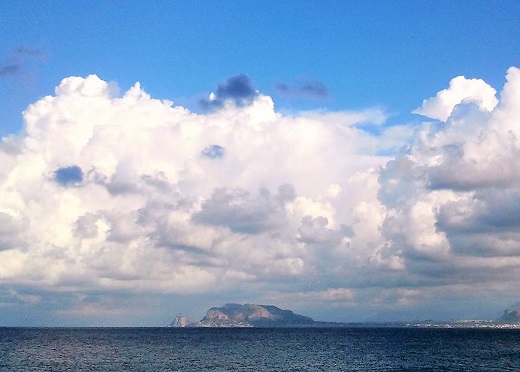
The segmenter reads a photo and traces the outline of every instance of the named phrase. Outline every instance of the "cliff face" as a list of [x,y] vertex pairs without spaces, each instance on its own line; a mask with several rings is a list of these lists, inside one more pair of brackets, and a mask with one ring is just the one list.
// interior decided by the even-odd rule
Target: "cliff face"
[[186,327],[190,326],[190,323],[188,319],[185,315],[181,314],[178,314],[174,320],[170,325],[170,327]]
[[275,306],[266,305],[246,304],[242,305],[238,304],[227,304],[222,307],[217,307],[211,308],[203,319],[199,322],[199,326],[208,326],[212,327],[217,326],[251,326],[258,327],[287,326],[310,325],[314,323],[314,319],[300,315],[295,314],[289,310],[282,310]]
[[310,326],[318,324],[312,318],[296,314],[289,310],[283,310],[275,306],[269,305],[243,304],[245,305],[235,304],[227,304],[221,307],[214,307],[208,310],[204,318],[196,323],[190,323],[184,318],[180,318],[180,314],[171,325],[177,327],[191,326],[198,327],[287,327]]

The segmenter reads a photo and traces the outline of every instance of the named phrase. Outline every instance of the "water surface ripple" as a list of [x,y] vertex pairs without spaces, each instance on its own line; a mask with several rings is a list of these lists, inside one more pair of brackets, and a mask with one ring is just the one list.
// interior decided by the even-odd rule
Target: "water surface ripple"
[[0,328],[0,371],[255,371],[497,371],[520,370],[520,330],[466,329],[350,328],[306,329],[212,329],[194,328],[190,329],[170,328]]

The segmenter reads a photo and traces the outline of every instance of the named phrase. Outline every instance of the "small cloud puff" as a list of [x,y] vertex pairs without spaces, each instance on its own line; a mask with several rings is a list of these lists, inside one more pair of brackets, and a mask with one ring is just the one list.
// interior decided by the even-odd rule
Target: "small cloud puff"
[[224,106],[226,102],[231,102],[237,106],[243,106],[251,104],[258,95],[257,89],[256,91],[251,80],[247,75],[242,74],[235,76],[229,78],[226,83],[217,85],[216,91],[210,95],[210,99],[204,99],[199,102],[205,110],[218,109]]

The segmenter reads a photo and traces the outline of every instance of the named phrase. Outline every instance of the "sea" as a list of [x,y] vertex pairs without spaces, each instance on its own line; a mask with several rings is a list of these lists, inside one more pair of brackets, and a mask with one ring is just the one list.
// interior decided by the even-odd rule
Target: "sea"
[[453,329],[350,327],[340,328],[116,328],[0,328],[0,371],[211,371],[520,371],[520,330],[510,329]]

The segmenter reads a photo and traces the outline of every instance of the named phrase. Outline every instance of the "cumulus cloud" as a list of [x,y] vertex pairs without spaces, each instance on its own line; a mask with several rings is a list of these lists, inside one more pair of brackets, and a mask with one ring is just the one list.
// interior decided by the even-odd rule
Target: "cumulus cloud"
[[7,213],[0,212],[0,250],[7,249],[14,247],[23,248],[25,245],[23,237],[23,233],[27,227],[28,221],[24,218],[18,218]]
[[[381,173],[379,179],[381,186],[378,196],[388,210],[382,229],[389,245],[391,254],[404,260],[407,269],[426,280],[463,283],[469,286],[469,281],[456,275],[462,272],[474,282],[484,283],[497,276],[496,269],[502,270],[501,276],[512,278],[519,274],[511,265],[520,253],[517,218],[520,214],[516,200],[518,190],[518,142],[517,105],[520,89],[520,70],[513,67],[508,70],[506,84],[501,94],[501,102],[494,102],[494,90],[481,81],[452,81],[449,89],[466,87],[466,91],[458,97],[473,97],[457,104],[443,124],[429,123],[422,128],[409,152],[388,163]],[[448,90],[444,90],[435,97],[444,97]],[[513,287],[513,282],[504,282],[504,287]],[[482,102],[488,102],[488,107],[482,106]]]
[[476,104],[480,109],[491,112],[498,102],[496,96],[496,90],[480,79],[468,79],[463,76],[458,76],[451,80],[448,88],[438,92],[436,96],[423,101],[422,106],[412,112],[418,114],[437,120],[446,121],[451,114],[455,106],[463,102],[467,103],[472,102]]
[[305,216],[302,220],[301,225],[298,230],[302,240],[308,244],[317,243],[325,243],[334,245],[339,243],[344,236],[349,236],[353,234],[352,228],[344,226],[339,230],[328,228],[328,218],[320,216],[314,218],[310,216]]
[[276,202],[285,199],[282,197],[271,197],[270,193],[268,189],[261,189],[256,197],[251,197],[247,190],[235,189],[215,189],[210,197],[204,201],[199,211],[192,216],[196,222],[213,226],[226,226],[235,232],[239,232],[251,234],[278,227],[284,223],[285,212],[283,203]]
[[[25,132],[2,139],[0,189],[3,196],[0,205],[2,228],[0,280],[4,283],[21,283],[48,288],[112,289],[174,293],[191,293],[229,288],[243,280],[260,283],[290,276],[294,281],[322,264],[311,260],[321,260],[315,249],[348,249],[341,239],[355,236],[348,210],[354,208],[358,200],[348,200],[348,193],[359,186],[349,179],[356,173],[371,172],[388,160],[372,148],[373,136],[344,123],[352,113],[335,113],[337,120],[330,120],[326,113],[307,116],[284,116],[276,112],[271,98],[257,93],[245,75],[232,78],[216,89],[215,96],[219,110],[199,115],[168,102],[151,98],[137,84],[121,96],[114,96],[110,84],[93,75],[85,78],[73,77],[64,79],[53,96],[44,97],[24,111]],[[345,202],[340,212],[335,204],[343,198]]]
[[[519,275],[520,249],[518,188],[520,71],[511,67],[499,103],[493,102],[494,90],[482,82],[452,81],[445,92],[457,91],[457,98],[444,105],[446,92],[425,104],[430,116],[445,122],[423,123],[410,141],[411,131],[383,130],[378,135],[364,130],[360,123],[384,126],[386,114],[376,108],[355,112],[310,112],[287,116],[275,111],[272,99],[254,90],[245,74],[216,89],[214,100],[221,102],[205,114],[197,114],[169,102],[152,98],[137,84],[120,96],[114,96],[111,85],[95,76],[64,78],[53,95],[42,98],[24,111],[25,131],[2,139],[0,150],[0,285],[29,287],[42,304],[47,298],[36,291],[153,293],[192,296],[210,293],[226,302],[233,293],[254,293],[258,300],[290,298],[297,309],[322,300],[352,308],[377,307],[389,300],[392,306],[411,306],[421,300],[432,301],[431,291],[470,295],[476,284],[507,296],[514,292]],[[391,157],[386,151],[404,137],[410,146]],[[112,307],[88,300],[90,313],[100,313]],[[82,316],[78,306],[60,307],[61,313]]]

